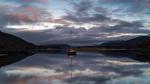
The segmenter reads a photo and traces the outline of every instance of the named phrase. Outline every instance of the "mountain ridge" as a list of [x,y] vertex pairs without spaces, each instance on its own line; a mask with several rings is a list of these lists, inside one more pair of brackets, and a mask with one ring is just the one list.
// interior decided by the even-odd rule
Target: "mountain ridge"
[[35,47],[35,46],[37,46],[32,43],[30,43],[26,41],[21,38],[17,37],[17,36],[6,33],[0,31],[0,49],[10,50],[14,51],[12,50],[19,50],[17,51],[21,50],[19,51],[24,50],[31,49]]
[[124,41],[123,39],[122,41],[110,42],[108,43],[106,42],[100,45],[100,47],[104,47],[108,48],[106,47],[111,48],[127,48],[125,49],[132,48],[146,48],[150,46],[150,36],[138,36],[140,37],[136,37],[132,39]]

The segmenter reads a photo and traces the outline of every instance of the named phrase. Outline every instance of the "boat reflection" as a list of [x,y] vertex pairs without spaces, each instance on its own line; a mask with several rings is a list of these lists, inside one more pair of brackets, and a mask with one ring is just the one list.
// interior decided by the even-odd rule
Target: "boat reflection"
[[69,57],[70,61],[70,77],[71,81],[69,82],[72,82],[73,75],[72,71],[73,73],[73,59],[77,54],[76,50],[72,49],[69,49],[67,52],[67,56]]

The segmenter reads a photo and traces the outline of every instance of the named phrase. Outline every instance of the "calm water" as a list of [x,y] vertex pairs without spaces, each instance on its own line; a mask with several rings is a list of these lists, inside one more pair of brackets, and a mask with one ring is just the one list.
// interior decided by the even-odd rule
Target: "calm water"
[[[72,65],[70,58],[69,58],[64,54],[35,54],[15,63],[1,68],[0,71],[0,84],[150,84],[150,63],[146,62],[138,62],[140,61],[134,59],[128,58],[129,54],[125,54],[126,56],[120,55],[122,56],[116,55],[112,55],[96,53],[87,53],[81,52],[77,54],[77,56],[72,59]],[[71,65],[72,67],[72,72],[71,69]],[[71,76],[72,73],[72,78]]]

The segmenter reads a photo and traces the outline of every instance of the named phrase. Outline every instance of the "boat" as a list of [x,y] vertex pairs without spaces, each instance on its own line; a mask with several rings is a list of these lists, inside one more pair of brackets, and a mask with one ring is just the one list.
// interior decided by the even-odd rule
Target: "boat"
[[76,50],[74,49],[69,49],[67,52],[67,54],[69,57],[73,57],[76,56]]

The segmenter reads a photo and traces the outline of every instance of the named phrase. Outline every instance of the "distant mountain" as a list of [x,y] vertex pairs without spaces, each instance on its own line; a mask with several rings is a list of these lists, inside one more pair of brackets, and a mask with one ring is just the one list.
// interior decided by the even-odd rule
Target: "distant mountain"
[[115,41],[111,41],[105,42],[98,46],[100,47],[113,48],[117,48],[124,47],[123,43],[124,43],[126,42],[122,40],[119,40]]
[[76,48],[81,48],[84,49],[82,48],[88,49],[93,48],[97,49],[95,48],[108,49],[130,49],[145,48],[150,48],[150,36],[141,36],[128,40],[118,40],[105,42],[101,44],[97,45],[85,46],[80,46]]
[[46,45],[39,45],[40,48],[47,48],[60,49],[66,49],[70,48],[70,45],[66,44],[48,44]]
[[35,45],[24,40],[16,36],[5,33],[0,31],[0,50],[5,50],[18,51],[29,50],[34,48],[35,46]]
[[132,48],[146,48],[150,47],[150,36],[140,36],[126,41],[114,41],[106,42],[100,45],[99,46],[99,47],[110,48],[127,48],[125,49]]
[[70,46],[66,44],[57,44],[43,45],[35,45],[24,40],[16,36],[6,33],[0,31],[0,51],[29,51],[30,52],[31,51],[32,53],[33,50],[40,51],[38,50],[42,51],[40,50],[45,51],[49,51],[49,49],[66,49],[70,48]]
[[[64,44],[59,44],[43,45],[35,45],[24,40],[16,36],[12,35],[2,32],[0,32],[0,51],[4,50],[17,51],[31,51],[33,49],[37,50],[41,50],[45,51],[43,50],[56,49],[67,49],[71,47],[70,45]],[[102,48],[115,49],[113,48],[120,49],[128,49],[143,48],[150,48],[150,36],[141,36],[128,40],[124,41],[126,40],[122,40],[112,41],[106,42],[99,45],[87,46],[79,46],[75,48]]]
[[127,41],[126,40],[126,44],[130,44],[130,46],[137,47],[141,48],[150,47],[150,36],[141,36]]

